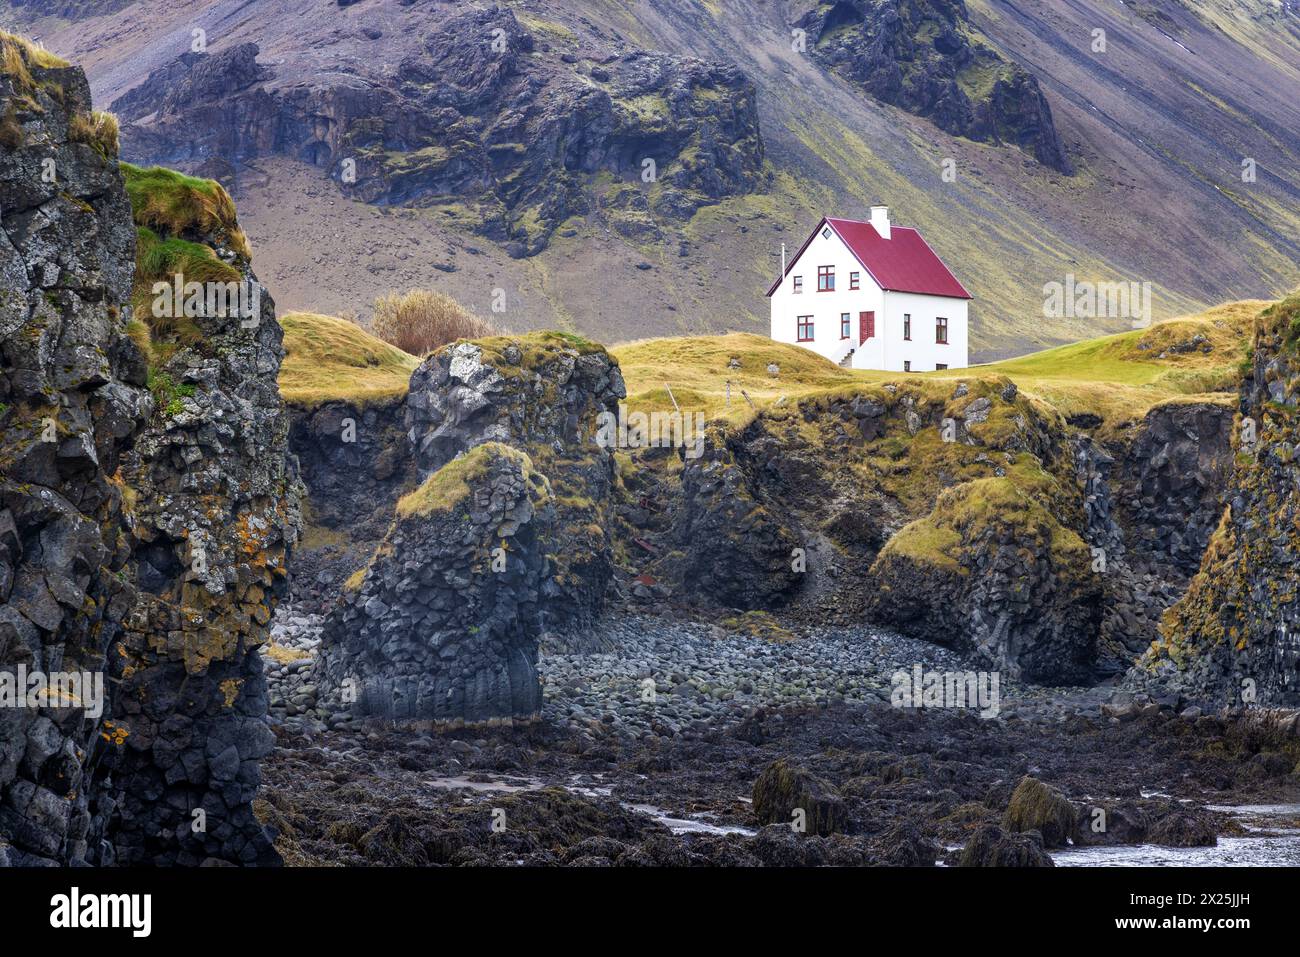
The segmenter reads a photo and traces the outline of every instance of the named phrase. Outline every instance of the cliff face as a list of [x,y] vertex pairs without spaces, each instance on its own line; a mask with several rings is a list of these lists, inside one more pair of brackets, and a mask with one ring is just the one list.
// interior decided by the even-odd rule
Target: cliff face
[[[249,807],[261,759],[272,745],[257,647],[265,638],[297,523],[295,489],[285,452],[285,424],[275,380],[282,351],[273,304],[256,283],[228,198],[216,185],[163,173],[119,169],[110,128],[92,114],[81,70],[42,66],[40,53],[17,45],[30,75],[4,73],[4,99],[16,130],[0,156],[7,289],[2,382],[4,572],[0,576],[0,666],[46,672],[88,670],[106,689],[103,714],[49,705],[0,711],[5,760],[0,763],[0,833],[16,862],[196,864],[208,859],[268,864],[278,859]],[[152,283],[183,269],[191,280],[228,279],[253,291],[250,309],[154,310]],[[137,239],[143,256],[133,275]]]
[[618,366],[601,346],[566,334],[545,333],[524,337],[499,337],[473,344],[456,343],[432,355],[412,374],[405,419],[413,455],[422,477],[433,473],[457,456],[489,441],[503,442],[528,452],[538,471],[547,477],[556,494],[556,525],[546,543],[554,567],[545,585],[547,628],[563,630],[591,622],[600,612],[612,571],[611,544],[605,519],[614,483],[614,450],[596,443],[598,420],[602,413],[614,413],[626,390]]
[[436,726],[534,719],[542,706],[536,665],[542,618],[542,587],[550,567],[546,551],[555,516],[549,484],[525,454],[496,443],[486,443],[435,474],[398,502],[394,523],[369,564],[345,589],[323,632],[319,678],[322,690],[358,714]]
[[[125,791],[113,829],[113,844],[122,863],[198,863],[209,857],[245,863],[270,863],[276,859],[249,807],[259,781],[258,761],[270,751],[274,739],[265,722],[267,703],[258,647],[267,640],[271,614],[287,586],[287,559],[299,525],[296,477],[286,453],[288,424],[275,380],[283,353],[273,299],[253,274],[233,218],[216,225],[199,221],[153,226],[161,241],[192,235],[200,252],[221,263],[246,297],[239,306],[194,315],[149,318],[155,412],[123,462],[121,476],[132,497],[133,558],[139,595],[109,668],[117,689],[113,710],[129,746],[106,749],[99,773]],[[154,186],[135,172],[128,179],[139,218],[148,219]],[[163,188],[190,192],[196,202],[221,187],[179,179]],[[206,828],[192,829],[194,810],[202,810]]]
[[[0,266],[5,286],[0,308],[0,614],[0,671],[14,679],[20,666],[34,672],[105,672],[105,655],[121,636],[132,601],[128,564],[131,553],[121,481],[116,478],[124,456],[151,409],[142,355],[125,333],[131,282],[134,235],[130,208],[115,161],[73,138],[72,124],[90,120],[90,93],[81,70],[48,63],[35,51],[6,37],[0,39],[7,55],[18,56],[25,69],[0,71],[0,100],[6,111],[4,143],[0,151]],[[12,699],[0,711],[0,863],[80,862],[97,857],[100,849],[90,845],[92,816],[99,812],[87,777],[105,716],[87,716],[85,708],[13,706]]]
[[[606,522],[614,480],[613,451],[595,442],[599,415],[613,410],[625,391],[617,365],[602,348],[569,335],[545,333],[450,344],[428,357],[412,375],[404,413],[410,457],[418,473],[416,488],[397,501],[390,527],[366,565],[355,572],[326,620],[322,638],[322,690],[358,715],[451,724],[532,718],[541,706],[536,664],[539,638],[546,630],[571,630],[591,622],[601,613],[613,568]],[[331,494],[330,463],[320,462],[308,476],[314,492]]]
[[1300,520],[1300,497],[1295,452],[1299,436],[1297,414],[1300,386],[1297,346],[1300,341],[1300,300],[1293,297],[1261,314],[1257,321],[1250,373],[1242,387],[1239,418],[1231,440],[1236,456],[1221,518],[1186,595],[1162,619],[1161,634],[1127,678],[1131,687],[1176,694],[1221,705],[1297,706],[1300,702],[1300,639],[1296,635],[1300,606],[1294,584],[1300,553],[1295,531]]
[[1004,58],[977,34],[962,0],[839,0],[818,5],[798,19],[797,26],[806,30],[809,49],[819,60],[843,74],[877,99],[931,120],[944,131],[982,142],[1016,145],[1045,165],[1068,174],[1073,170],[1055,127],[1050,107],[1035,78],[1019,65]]
[[[631,239],[658,239],[659,223],[686,221],[698,208],[761,186],[765,178],[754,85],[736,68],[666,54],[637,51],[599,56],[586,63],[559,51],[520,23],[511,9],[496,6],[453,14],[435,26],[385,74],[315,76],[308,84],[277,84],[274,70],[257,63],[258,45],[248,42],[210,55],[188,53],[158,70],[112,105],[128,122],[122,146],[129,157],[170,164],[239,163],[266,155],[287,155],[326,169],[346,194],[373,204],[436,205],[458,221],[508,245],[513,256],[536,254],[565,219],[602,209],[613,227]],[[597,174],[653,185],[649,190],[596,188]]]

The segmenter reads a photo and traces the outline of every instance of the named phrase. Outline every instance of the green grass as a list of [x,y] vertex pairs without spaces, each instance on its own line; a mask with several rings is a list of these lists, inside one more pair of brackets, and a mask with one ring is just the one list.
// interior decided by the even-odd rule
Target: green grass
[[185,282],[238,282],[241,278],[239,271],[219,259],[208,246],[175,237],[162,238],[149,227],[137,226],[136,271],[133,278],[132,314],[148,326],[147,344],[137,337],[137,343],[147,355],[155,353],[164,358],[169,344],[193,345],[202,339],[202,332],[195,323],[177,308],[173,308],[170,315],[154,316],[152,307],[154,298],[152,288],[157,281],[172,284],[174,275],[182,275]]
[[470,496],[470,483],[484,477],[495,460],[506,459],[517,462],[526,479],[532,479],[534,475],[531,460],[527,454],[498,442],[488,442],[476,446],[430,475],[418,488],[399,499],[395,508],[399,518],[426,517],[435,513],[451,511]]
[[[1027,393],[1055,406],[1063,415],[1090,413],[1100,416],[1107,428],[1138,419],[1157,404],[1181,401],[1205,401],[1234,404],[1243,359],[1247,354],[1256,315],[1270,303],[1252,300],[1221,305],[1194,316],[1171,319],[1143,329],[1075,343],[992,364],[972,367],[966,374],[998,373],[1008,377]],[[1173,352],[1171,348],[1200,334],[1206,338],[1212,351]],[[961,377],[962,369],[933,374],[948,379]]]
[[371,335],[355,323],[334,317],[310,313],[290,313],[280,317],[286,354],[279,373],[280,392],[285,401],[299,406],[312,407],[329,400],[339,399],[361,404],[397,398],[406,393],[411,373],[421,363],[419,358],[404,352]]
[[[1157,404],[1173,401],[1233,402],[1254,319],[1267,302],[1247,301],[1219,306],[1198,315],[1168,320],[1144,329],[1079,342],[996,363],[927,373],[905,373],[844,369],[799,346],[777,343],[762,335],[735,333],[721,336],[675,337],[642,340],[613,347],[610,351],[619,360],[628,389],[628,404],[648,411],[672,409],[669,387],[683,411],[703,411],[707,417],[742,425],[754,412],[739,391],[743,389],[759,409],[769,408],[783,397],[790,402],[808,396],[890,383],[913,383],[937,394],[955,387],[956,381],[1007,377],[1024,393],[1057,409],[1064,416],[1087,413],[1099,416],[1107,428],[1140,418]],[[1206,337],[1213,351],[1176,353],[1169,349],[1199,334]],[[765,371],[770,362],[781,367],[775,379]],[[726,399],[726,381],[733,383],[730,404]],[[729,368],[731,357],[739,358],[740,369]]]
[[136,224],[173,237],[182,237],[189,234],[225,242],[246,261],[252,257],[247,240],[238,224],[234,203],[224,188],[214,180],[196,178],[162,167],[141,168],[129,163],[120,163]]

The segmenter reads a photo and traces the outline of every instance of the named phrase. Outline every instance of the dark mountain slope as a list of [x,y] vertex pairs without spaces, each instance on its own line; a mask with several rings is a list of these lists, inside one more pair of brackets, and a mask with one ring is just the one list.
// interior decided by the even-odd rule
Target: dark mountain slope
[[[1229,298],[1277,294],[1297,284],[1300,135],[1297,16],[1262,3],[1145,3],[880,0],[820,6],[808,2],[659,0],[635,4],[529,0],[498,5],[522,31],[505,30],[517,72],[480,89],[473,58],[440,53],[449,17],[487,17],[491,5],[367,0],[341,8],[327,0],[282,0],[254,5],[218,0],[181,11],[143,0],[117,13],[76,22],[32,19],[32,5],[14,13],[54,49],[87,62],[99,98],[113,102],[190,50],[194,26],[203,28],[211,55],[234,56],[249,83],[208,102],[167,73],[123,103],[127,155],[150,160],[190,150],[189,165],[237,178],[236,193],[266,275],[290,307],[364,313],[373,294],[413,283],[438,285],[485,313],[499,288],[508,305],[498,320],[516,330],[556,324],[611,340],[678,331],[766,330],[765,290],[781,255],[823,211],[860,216],[872,202],[888,202],[898,222],[918,226],[977,296],[973,338],[978,355],[1006,354],[1128,326],[1128,320],[1043,317],[1043,283],[1078,279],[1151,281],[1156,318]],[[652,145],[660,180],[643,183],[637,147]],[[441,91],[478,91],[470,118]],[[357,183],[339,183],[344,152],[359,157]],[[204,140],[212,116],[219,116],[230,136]],[[273,99],[275,121],[247,106]],[[384,212],[374,201],[413,204],[416,209]],[[1092,52],[1096,29],[1106,30],[1106,52]],[[1255,160],[1255,182],[1241,180],[1245,159]],[[256,67],[236,47],[257,43]],[[794,50],[795,29],[807,30],[805,51]],[[887,22],[891,44],[876,44]]]

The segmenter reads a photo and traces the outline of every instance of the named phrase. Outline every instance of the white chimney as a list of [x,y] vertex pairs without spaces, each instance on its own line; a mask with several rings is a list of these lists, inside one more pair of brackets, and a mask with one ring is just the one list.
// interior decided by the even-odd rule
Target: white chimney
[[883,239],[888,240],[891,238],[891,231],[889,215],[889,211],[888,206],[878,205],[871,207],[871,212],[870,223],[876,231]]

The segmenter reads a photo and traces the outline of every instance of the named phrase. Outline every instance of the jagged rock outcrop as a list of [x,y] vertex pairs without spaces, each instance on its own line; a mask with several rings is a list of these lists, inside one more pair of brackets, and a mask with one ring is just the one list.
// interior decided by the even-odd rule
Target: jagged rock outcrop
[[614,444],[602,443],[598,436],[602,415],[615,416],[626,389],[617,364],[602,347],[565,333],[544,333],[453,344],[433,354],[412,374],[405,412],[409,443],[421,478],[442,467],[455,456],[488,441],[502,442],[529,452],[537,469],[547,477],[556,493],[556,525],[547,546],[554,559],[553,573],[543,587],[547,628],[561,630],[590,621],[600,610],[612,571],[611,547],[604,519],[614,480]]
[[1150,410],[1132,434],[1113,444],[1113,455],[1085,434],[1074,441],[1077,478],[1084,491],[1085,526],[1081,533],[1092,549],[1104,591],[1100,644],[1103,671],[1109,673],[1123,672],[1155,641],[1163,612],[1181,596],[1197,567],[1219,518],[1231,460],[1231,411],[1219,404],[1177,402],[1160,405]]
[[883,548],[872,571],[880,587],[870,608],[873,619],[888,622],[909,635],[975,652],[992,667],[1027,681],[1043,683],[1083,683],[1092,679],[1101,609],[1101,584],[1092,571],[1090,550],[1076,532],[1058,522],[1051,509],[1028,498],[1007,479],[987,479],[966,483],[941,494],[931,516],[903,529]]
[[1300,706],[1300,599],[1296,592],[1300,545],[1296,532],[1300,518],[1300,477],[1295,456],[1300,433],[1296,402],[1300,401],[1300,362],[1297,358],[1300,300],[1293,297],[1266,310],[1257,318],[1249,373],[1242,385],[1239,422],[1232,439],[1236,457],[1221,519],[1185,596],[1164,615],[1160,636],[1125,679],[1128,687],[1221,705]]
[[[243,317],[226,311],[151,312],[149,324],[131,315],[148,301],[149,284],[132,289],[136,233],[131,202],[104,126],[91,116],[88,89],[80,69],[46,66],[44,56],[15,45],[30,72],[4,71],[0,91],[20,127],[21,141],[0,153],[7,297],[3,322],[3,542],[0,665],[47,671],[85,670],[99,675],[108,691],[103,714],[85,721],[80,710],[49,707],[0,711],[0,843],[11,842],[10,862],[128,864],[273,863],[279,860],[250,807],[260,760],[272,747],[257,644],[264,642],[298,520],[276,379],[281,350],[273,303],[253,278],[233,220],[209,231],[183,223],[139,229],[141,243],[174,237],[193,266],[239,278],[261,291],[260,304]],[[213,202],[192,207],[202,213],[230,211],[229,200],[211,186],[174,179],[179,188],[196,189]],[[46,159],[54,160],[55,182],[41,177]]]
[[1116,518],[1124,531],[1130,559],[1146,570],[1164,571],[1169,566],[1186,577],[1195,573],[1220,517],[1233,457],[1231,442],[1233,411],[1222,404],[1181,402],[1160,405],[1150,411],[1122,453],[1114,498]]
[[939,490],[929,514],[901,528],[881,549],[870,570],[873,588],[866,601],[866,616],[912,636],[977,653],[992,667],[1024,680],[1043,683],[1087,682],[1093,679],[1102,594],[1089,546],[1079,532],[1085,527],[1082,492],[1074,482],[1061,421],[1050,418],[1007,381],[960,382],[946,406],[914,403],[907,411],[909,433],[937,435],[951,447],[985,447],[971,462],[986,467],[985,475]]
[[1035,78],[978,37],[962,0],[838,0],[832,3],[820,3],[797,19],[795,26],[806,31],[808,53],[862,87],[875,98],[928,119],[945,132],[983,142],[1015,144],[1040,162],[1067,174],[1073,170],[1053,122],[1050,107]]
[[[26,73],[0,69],[0,97],[14,136],[0,146],[0,264],[4,290],[0,300],[0,653],[1,677],[14,682],[20,667],[39,673],[86,672],[103,677],[106,654],[122,634],[132,599],[129,577],[130,538],[125,527],[124,489],[116,477],[124,455],[150,411],[143,358],[125,332],[131,285],[134,234],[130,208],[116,164],[91,146],[70,140],[69,123],[91,112],[90,91],[81,69],[45,65],[32,50],[5,38],[5,52],[20,57]],[[107,715],[89,714],[55,698],[16,707],[11,699],[0,710],[0,857],[15,865],[87,862],[101,855],[91,843],[92,818],[100,811],[90,779],[91,756]],[[57,182],[41,176],[52,160]],[[94,710],[93,692],[83,689],[82,700]]]
[[546,552],[556,516],[549,484],[526,454],[494,441],[478,445],[433,474],[398,503],[394,523],[369,565],[350,581],[323,630],[319,674],[323,693],[351,706],[357,714],[444,726],[535,718],[542,700],[536,665],[549,561]]
[[[151,349],[157,354],[152,374],[157,402],[152,418],[122,462],[121,477],[130,494],[137,599],[109,665],[116,688],[113,716],[128,746],[106,747],[96,773],[124,792],[109,828],[119,863],[196,864],[211,858],[246,864],[278,862],[250,806],[260,780],[258,762],[275,743],[266,722],[267,698],[258,647],[268,641],[271,613],[287,589],[288,558],[300,525],[296,469],[287,456],[288,421],[275,380],[283,354],[273,299],[252,273],[249,261],[214,237],[211,243],[249,293],[246,313],[224,310],[185,317],[194,324],[188,341],[168,355],[167,332],[156,329]],[[195,810],[201,810],[205,828],[193,828]]]
[[[392,72],[334,72],[302,82],[277,82],[276,71],[257,63],[257,45],[248,43],[213,53],[186,53],[116,100],[112,107],[131,123],[123,131],[123,152],[131,159],[190,167],[216,158],[235,166],[260,155],[287,155],[326,169],[348,195],[377,204],[441,205],[521,257],[540,251],[563,220],[598,209],[621,234],[643,238],[658,233],[658,222],[684,222],[701,206],[761,187],[766,181],[754,86],[736,67],[646,51],[621,52],[580,60],[541,41],[506,7],[494,6],[444,15],[406,50]],[[597,203],[591,176],[612,173],[625,183]],[[642,191],[648,161],[653,163],[653,191]]]

